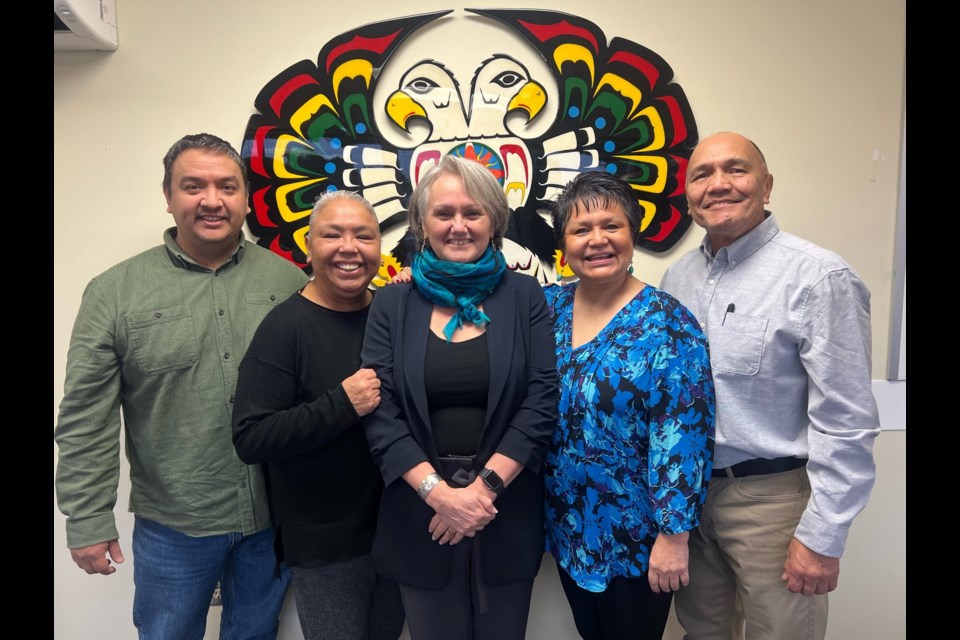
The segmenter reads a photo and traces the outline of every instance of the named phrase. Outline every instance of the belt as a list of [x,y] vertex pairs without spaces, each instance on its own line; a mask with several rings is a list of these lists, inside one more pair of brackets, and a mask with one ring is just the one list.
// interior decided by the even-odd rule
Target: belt
[[732,478],[779,473],[796,469],[807,465],[807,458],[786,457],[772,459],[755,459],[747,460],[725,468],[713,468],[711,478]]

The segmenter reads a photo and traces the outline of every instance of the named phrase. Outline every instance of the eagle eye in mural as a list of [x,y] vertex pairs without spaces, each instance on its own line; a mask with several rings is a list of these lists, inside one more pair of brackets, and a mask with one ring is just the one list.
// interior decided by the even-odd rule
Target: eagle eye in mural
[[375,206],[383,235],[384,262],[377,285],[408,263],[417,249],[407,228],[406,209],[409,196],[424,173],[449,153],[472,159],[486,166],[502,185],[512,209],[504,249],[510,268],[531,274],[545,283],[570,273],[557,249],[549,219],[552,202],[571,178],[584,171],[608,171],[629,181],[644,214],[637,247],[658,253],[673,247],[690,225],[684,191],[686,165],[698,136],[691,108],[669,65],[656,52],[617,36],[608,43],[601,29],[586,19],[550,10],[465,10],[507,29],[518,55],[484,51],[481,38],[457,56],[479,51],[470,81],[436,57],[400,64],[396,52],[411,35],[452,11],[430,13],[372,23],[333,38],[320,50],[316,64],[304,59],[281,72],[260,91],[245,132],[242,153],[251,177],[251,210],[247,223],[260,244],[307,270],[305,238],[310,210],[316,198],[328,191],[344,189],[359,192]]

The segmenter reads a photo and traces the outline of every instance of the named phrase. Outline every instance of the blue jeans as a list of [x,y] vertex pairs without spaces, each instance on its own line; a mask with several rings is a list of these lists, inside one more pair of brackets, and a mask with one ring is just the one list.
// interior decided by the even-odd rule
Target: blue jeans
[[289,571],[281,564],[281,577],[275,577],[274,532],[272,528],[245,537],[237,532],[212,536],[192,537],[147,519],[136,517],[133,538],[134,575],[135,591],[133,619],[141,640],[203,640],[211,598],[219,579],[221,586],[222,609],[220,640],[274,640],[279,626],[278,617],[289,581]]

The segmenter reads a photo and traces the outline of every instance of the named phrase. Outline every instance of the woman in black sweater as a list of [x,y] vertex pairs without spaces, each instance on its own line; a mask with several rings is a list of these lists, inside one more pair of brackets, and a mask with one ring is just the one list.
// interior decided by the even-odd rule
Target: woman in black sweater
[[301,626],[306,639],[393,640],[401,633],[404,618],[396,582],[375,574],[370,553],[383,481],[370,456],[360,419],[378,406],[381,384],[372,370],[360,368],[360,351],[372,296],[368,287],[381,262],[379,225],[370,203],[350,192],[334,192],[319,199],[311,215],[307,249],[315,279],[270,312],[260,325],[240,366],[233,417],[233,438],[239,457],[249,464],[265,463],[269,501],[276,529],[278,560],[290,566]]

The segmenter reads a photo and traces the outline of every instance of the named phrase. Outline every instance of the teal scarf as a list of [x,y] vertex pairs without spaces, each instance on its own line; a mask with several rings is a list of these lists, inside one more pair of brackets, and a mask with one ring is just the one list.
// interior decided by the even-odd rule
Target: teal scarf
[[444,328],[443,332],[449,344],[455,331],[466,321],[482,327],[490,322],[490,318],[476,307],[500,284],[507,266],[502,252],[489,245],[485,252],[475,263],[462,263],[446,261],[437,257],[432,248],[426,248],[415,255],[412,265],[412,278],[417,289],[428,301],[437,306],[456,308],[456,312]]

